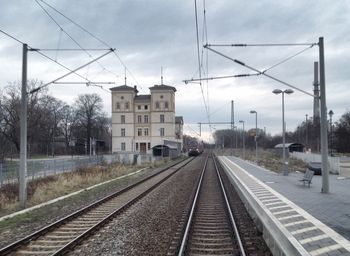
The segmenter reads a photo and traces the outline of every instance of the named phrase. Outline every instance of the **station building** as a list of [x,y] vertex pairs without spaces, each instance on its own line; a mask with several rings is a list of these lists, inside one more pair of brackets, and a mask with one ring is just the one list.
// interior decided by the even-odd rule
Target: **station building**
[[138,95],[138,91],[136,86],[132,87],[125,85],[115,87],[110,89],[112,96],[112,149],[113,153],[123,154],[152,155],[155,149],[166,147],[177,151],[177,155],[181,152],[183,140],[183,117],[175,117],[175,96],[176,88],[171,86],[161,84],[149,88],[151,94],[145,95]]

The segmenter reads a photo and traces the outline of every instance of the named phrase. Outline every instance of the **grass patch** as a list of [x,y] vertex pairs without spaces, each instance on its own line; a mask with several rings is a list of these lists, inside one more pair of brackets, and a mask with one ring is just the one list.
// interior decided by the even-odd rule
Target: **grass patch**
[[[98,166],[86,168],[80,168],[74,171],[29,181],[27,185],[27,193],[28,195],[27,206],[30,207],[79,190],[84,189],[96,184],[119,177],[132,172],[144,167],[136,166],[127,166],[119,164],[114,164],[109,166]],[[18,204],[19,184],[5,184],[0,189],[0,217],[9,214],[18,210]],[[153,166],[160,165],[164,163],[155,163]]]

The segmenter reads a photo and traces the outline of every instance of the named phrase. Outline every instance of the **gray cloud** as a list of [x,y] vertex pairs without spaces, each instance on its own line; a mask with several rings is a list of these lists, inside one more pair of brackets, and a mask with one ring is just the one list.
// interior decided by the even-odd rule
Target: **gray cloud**
[[[114,0],[84,1],[48,0],[46,1],[102,39],[112,46],[117,48],[117,52],[138,81],[142,93],[149,93],[148,87],[160,82],[160,66],[164,67],[164,82],[177,87],[177,112],[184,116],[185,122],[194,124],[206,119],[206,115],[200,87],[196,84],[183,84],[182,80],[198,76],[194,11],[193,1],[134,0],[130,1]],[[313,0],[309,1],[297,0],[276,1],[266,0],[260,1],[220,0],[218,1],[206,1],[206,14],[209,43],[280,43],[317,42],[319,36],[325,36],[327,96],[328,106],[336,112],[334,119],[339,118],[348,108],[349,60],[350,22],[348,16],[350,5],[349,1]],[[276,88],[284,88],[283,85],[263,77],[217,80],[203,83],[204,96],[209,95],[209,106],[211,110],[226,106],[211,116],[212,121],[230,120],[230,101],[235,100],[237,118],[246,120],[248,128],[254,125],[253,117],[249,114],[249,110],[255,108],[259,113],[259,123],[273,133],[280,133],[280,98],[270,92]],[[77,47],[65,34],[60,34],[59,29],[47,16],[34,1],[19,0],[15,1],[3,1],[0,13],[0,28],[8,32],[34,47],[45,48],[56,48],[61,37],[60,47]],[[312,93],[313,64],[318,58],[318,46],[311,49],[287,63],[273,69],[268,73]],[[251,48],[219,49],[224,53],[259,69],[265,68],[302,49],[293,47],[263,48]],[[8,81],[20,80],[21,58],[21,45],[0,34],[0,87],[4,87]],[[296,91],[286,99],[286,120],[288,129],[293,129],[304,120],[305,114],[312,115],[312,98]],[[115,56],[109,56],[100,61],[103,66],[115,74],[110,73],[97,64],[83,70],[79,73],[92,79],[115,82],[119,85],[124,83],[124,69]],[[29,55],[29,76],[45,81],[50,81],[65,73],[65,70],[33,53]],[[81,92],[99,92],[105,101],[106,111],[110,112],[110,94],[96,88],[80,86],[56,86],[50,86],[50,92],[61,99],[70,102]],[[209,53],[209,76],[228,75],[252,72],[213,53]],[[85,48],[105,46],[78,29],[66,20],[52,12],[52,14],[64,28]],[[85,53],[61,53],[57,55],[59,61],[72,68],[91,60]],[[198,12],[201,44],[206,42],[202,40],[203,18],[203,2],[198,0]],[[136,84],[132,77],[128,74],[128,84]],[[66,80],[78,80],[73,75]],[[55,58],[56,52],[46,53]],[[95,57],[101,54],[93,52]]]

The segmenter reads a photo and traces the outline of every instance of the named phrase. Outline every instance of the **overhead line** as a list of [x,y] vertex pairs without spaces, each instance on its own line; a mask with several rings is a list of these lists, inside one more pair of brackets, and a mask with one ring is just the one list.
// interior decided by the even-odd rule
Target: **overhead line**
[[[43,51],[82,51],[82,49],[70,48],[53,49],[41,49],[38,48],[34,50]],[[83,50],[92,51],[104,51],[112,49],[110,48],[106,49],[100,48],[101,49],[97,48],[87,48],[89,49],[85,49]]]
[[207,44],[204,46],[213,47],[256,47],[260,46],[264,47],[273,46],[311,46],[318,45],[318,43],[294,43],[276,44],[246,44],[241,43],[237,44]]
[[[35,1],[41,8],[49,17],[69,38],[82,50],[91,58],[92,58],[92,55],[87,51],[89,50],[84,49],[80,43],[76,40],[66,31],[64,29],[53,17],[39,2],[39,0],[35,0]],[[100,66],[100,67],[118,77],[119,76],[113,73],[113,72],[106,69],[100,62],[96,61]],[[109,48],[111,48],[110,46]]]
[[18,42],[19,43],[23,44],[25,43],[15,37],[4,31],[0,29],[0,32],[12,39]]
[[248,74],[242,74],[234,75],[220,76],[214,77],[200,78],[196,79],[198,78],[192,79],[194,78],[187,80],[183,80],[186,84],[189,83],[193,82],[207,80],[205,81],[212,80],[220,79],[231,78],[237,78],[242,77],[257,76],[262,75],[262,72],[258,72],[260,73]]
[[[76,72],[72,72],[73,70],[64,65],[50,57],[43,53],[39,51],[34,51],[36,52],[42,56],[54,62],[60,66],[73,73],[85,80],[89,82],[90,84],[94,84],[96,86],[101,87],[99,86],[98,85],[93,83],[88,79]],[[111,49],[111,51],[114,51],[114,49]]]
[[282,64],[299,55],[303,53],[309,49],[310,49],[315,45],[311,45],[304,49],[291,56],[290,56],[283,60],[271,66],[263,71],[262,73],[264,73],[273,68]]
[[[82,26],[64,14],[58,10],[54,7],[43,0],[38,0],[40,1],[59,14],[78,27],[85,32],[98,41],[109,48],[114,48],[107,43],[98,37],[93,34]],[[133,78],[137,85],[143,89],[143,88],[139,83],[130,70],[122,60],[118,54],[114,50],[114,55],[116,56],[119,61],[125,68],[128,72],[132,78]]]
[[[195,23],[196,31],[197,49],[198,66],[199,72],[199,76],[201,79],[201,62],[200,58],[199,41],[199,34],[198,23],[197,6],[197,2],[198,1],[194,0],[195,10]],[[209,116],[208,107],[206,103],[206,102],[202,85],[201,81],[200,84],[201,91],[203,99],[203,100],[205,107],[206,112],[209,120]]]
[[207,46],[206,47],[206,48],[215,53],[236,63],[254,71],[255,71],[271,79],[281,83],[292,88],[310,96],[314,98],[314,95],[308,92],[298,88],[277,78],[276,78],[254,68],[236,59],[234,59],[226,55],[211,48]]

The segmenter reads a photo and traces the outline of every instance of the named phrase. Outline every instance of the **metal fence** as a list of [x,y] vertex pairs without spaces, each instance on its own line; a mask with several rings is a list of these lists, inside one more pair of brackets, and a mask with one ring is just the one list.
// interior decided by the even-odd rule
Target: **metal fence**
[[[78,169],[101,164],[103,161],[112,162],[113,158],[110,156],[104,156],[99,156],[67,158],[62,158],[42,160],[27,160],[27,180],[33,180],[40,177],[45,177],[51,175],[55,175],[59,173],[68,172],[73,171]],[[12,160],[14,161],[5,161],[4,163],[0,163],[0,187],[5,184],[12,183],[17,183],[19,178],[19,161]]]

